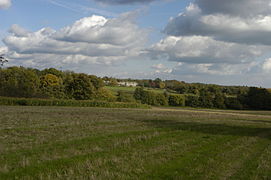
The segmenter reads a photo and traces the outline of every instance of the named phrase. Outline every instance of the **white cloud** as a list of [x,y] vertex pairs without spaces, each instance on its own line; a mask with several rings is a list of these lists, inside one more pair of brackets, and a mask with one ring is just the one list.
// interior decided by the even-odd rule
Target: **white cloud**
[[5,54],[8,52],[8,48],[6,47],[1,47],[0,45],[0,55]]
[[[261,1],[261,7],[268,6],[269,8],[269,14],[258,11],[250,11],[250,13],[254,13],[253,16],[246,15],[248,16],[235,15],[232,11],[232,14],[226,13],[221,10],[225,7],[220,6],[212,7],[212,10],[218,10],[207,12],[202,8],[206,8],[212,6],[211,1],[214,2],[214,0],[206,0],[204,1],[198,1],[198,3],[209,2],[210,4],[204,4],[205,6],[201,7],[200,4],[190,4],[183,13],[180,14],[176,17],[171,19],[165,29],[164,32],[169,35],[178,36],[189,36],[194,35],[207,36],[212,37],[218,40],[240,43],[249,44],[256,44],[271,45],[271,40],[266,37],[271,35],[271,9],[269,5],[270,1]],[[244,8],[246,5],[249,6],[255,5],[254,1],[247,1],[243,3]],[[235,1],[231,3],[239,5],[239,2]],[[224,4],[221,0],[215,0]]]
[[147,38],[148,31],[140,28],[134,23],[134,13],[128,13],[122,15],[117,18],[107,19],[101,16],[94,16],[82,18],[71,25],[63,28],[59,31],[49,28],[43,28],[35,32],[28,31],[18,25],[13,25],[10,30],[11,35],[7,36],[3,41],[9,51],[9,58],[15,62],[20,60],[25,61],[28,59],[28,63],[31,65],[35,64],[40,67],[44,64],[53,63],[53,61],[65,64],[78,64],[82,62],[97,64],[111,64],[117,61],[125,60],[139,55],[141,51],[145,46],[145,42]]
[[155,44],[149,49],[149,54],[154,58],[159,59],[159,57],[172,61],[192,63],[200,63],[198,64],[207,63],[226,63],[233,64],[244,63],[252,61],[256,57],[263,55],[265,51],[266,47],[250,46],[240,44],[224,42],[215,40],[210,37],[198,36],[183,36],[179,37],[171,36],[167,36],[166,38]]
[[161,64],[155,64],[151,67],[154,69],[164,69],[166,67],[164,65],[160,63]]
[[13,24],[10,29],[9,32],[15,36],[20,37],[26,37],[30,32],[16,24]]
[[[267,81],[261,82],[262,77],[271,72],[271,61],[269,58],[262,64],[262,59],[268,57],[271,47],[271,41],[269,37],[271,36],[271,0],[226,0],[196,0],[188,6],[185,10],[175,17],[171,17],[163,32],[166,36],[146,50],[146,53],[153,59],[165,60],[178,62],[171,72],[172,76],[180,77],[184,80],[204,82],[210,82],[222,84],[236,83],[241,84],[248,83],[269,86]],[[258,76],[259,80],[255,83],[252,82],[256,80]]]
[[10,7],[11,5],[11,0],[0,0],[0,9],[5,9]]
[[157,64],[152,65],[152,67],[151,68],[155,70],[154,73],[158,75],[167,74],[168,74],[172,73],[173,69],[172,68],[168,68],[168,67],[161,63]]
[[207,63],[203,64],[193,64],[185,63],[180,67],[175,68],[173,73],[177,74],[182,73],[187,74],[191,74],[192,71],[194,75],[202,75],[204,74],[218,76],[222,76],[237,75],[250,73],[253,67],[255,67],[255,65],[252,61],[251,63],[241,64],[224,64],[226,63],[218,64]]
[[269,59],[266,59],[262,66],[262,69],[266,72],[271,72],[271,58],[267,58]]
[[127,46],[137,44],[138,42],[141,43],[146,37],[146,32],[138,27],[133,21],[132,17],[128,16],[131,14],[124,14],[118,18],[111,19],[109,20],[101,16],[96,16],[86,17],[81,19],[77,21],[72,25],[64,28],[54,34],[55,39],[64,41],[73,42],[99,43],[115,45],[123,45]]

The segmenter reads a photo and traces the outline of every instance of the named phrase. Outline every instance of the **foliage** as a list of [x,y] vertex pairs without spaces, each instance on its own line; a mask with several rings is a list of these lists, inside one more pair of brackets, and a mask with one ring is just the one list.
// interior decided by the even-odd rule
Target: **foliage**
[[18,98],[4,97],[0,97],[0,105],[12,105],[31,106],[70,106],[77,107],[75,106],[82,107],[97,107],[116,108],[148,108],[148,106],[146,105],[140,104],[133,102],[113,102],[103,101],[83,100],[70,100],[50,99],[44,99],[24,98]]
[[9,61],[3,56],[5,55],[0,55],[0,69],[2,65],[3,66],[5,66],[3,65]]
[[45,97],[54,98],[61,98],[59,99],[65,98],[65,91],[61,77],[58,77],[52,74],[47,74],[43,76],[41,76],[40,81],[40,87],[41,95],[42,93]]
[[117,100],[117,101],[122,102],[136,102],[135,98],[134,98],[133,94],[130,93],[125,91],[118,91]]
[[21,67],[11,67],[9,68],[0,70],[0,94],[1,96],[22,97],[35,97],[39,90],[39,79],[37,75],[32,71]]
[[159,106],[163,106],[168,105],[168,102],[167,97],[163,94],[165,93],[158,93],[154,91],[146,90],[144,90],[141,86],[140,88],[136,88],[136,90],[134,92],[134,98],[144,104]]
[[157,93],[156,96],[156,105],[163,106],[168,106],[168,98],[164,95],[166,94],[161,93]]
[[67,87],[68,91],[69,92],[71,97],[77,100],[84,100],[93,99],[95,96],[95,88],[92,83],[88,75],[84,74],[75,74],[73,77],[73,79],[69,84]]
[[185,95],[185,105],[191,107],[199,107],[200,103],[199,98],[199,96],[193,95]]
[[99,100],[110,101],[108,102],[113,102],[117,100],[117,96],[114,95],[113,92],[103,87],[101,88],[100,88],[95,99]]
[[[137,101],[145,104],[157,106],[184,106],[209,108],[230,109],[260,109],[267,110],[271,109],[271,91],[263,88],[240,86],[222,86],[210,84],[190,83],[174,80],[168,80],[164,81],[158,78],[154,80],[149,79],[145,80],[117,79],[110,77],[99,78],[97,76],[80,73],[76,73],[71,71],[61,71],[54,68],[50,68],[42,70],[20,67],[10,67],[6,68],[0,68],[0,96],[15,97],[40,98],[80,100],[99,100],[113,102],[113,101],[126,102],[133,102]],[[133,81],[139,84],[142,88],[130,87],[115,87],[109,86],[105,87],[105,85],[114,85],[119,81]]]
[[229,109],[233,109],[242,110],[244,108],[241,102],[240,102],[239,98],[235,97],[227,97],[225,101],[226,108]]
[[168,98],[168,104],[172,106],[185,106],[185,97],[183,95],[171,94],[170,94]]
[[271,110],[271,94],[267,89],[254,87],[250,87],[248,93],[240,97],[242,99],[242,103],[246,105],[248,108],[252,109],[256,109]]

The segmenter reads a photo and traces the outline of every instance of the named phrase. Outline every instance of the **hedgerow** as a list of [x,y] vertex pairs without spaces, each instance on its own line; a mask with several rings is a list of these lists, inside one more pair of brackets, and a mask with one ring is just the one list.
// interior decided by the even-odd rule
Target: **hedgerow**
[[86,107],[96,107],[115,108],[149,108],[149,106],[147,105],[137,103],[119,102],[109,102],[103,101],[83,100],[72,100],[52,99],[44,99],[24,98],[16,98],[4,97],[0,97],[0,105],[9,105],[14,106],[18,105],[25,106],[67,106]]

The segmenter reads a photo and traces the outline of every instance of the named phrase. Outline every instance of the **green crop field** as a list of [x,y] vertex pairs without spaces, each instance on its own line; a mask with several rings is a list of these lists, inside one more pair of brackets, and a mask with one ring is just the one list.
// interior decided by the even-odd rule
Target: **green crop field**
[[172,108],[165,109],[161,108],[145,109],[118,109],[67,107],[38,107],[16,106],[0,106],[0,155],[0,179],[109,179],[227,179],[271,179],[271,112],[243,111],[201,110]]

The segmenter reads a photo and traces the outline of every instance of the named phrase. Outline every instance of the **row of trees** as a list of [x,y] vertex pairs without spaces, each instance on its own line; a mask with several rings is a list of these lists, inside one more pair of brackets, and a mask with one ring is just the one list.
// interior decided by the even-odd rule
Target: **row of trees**
[[166,105],[175,106],[183,106],[196,107],[207,108],[230,109],[250,109],[267,110],[271,110],[271,93],[266,89],[262,88],[250,87],[247,94],[240,94],[237,96],[227,96],[219,91],[211,91],[207,88],[200,91],[199,95],[189,94],[184,95],[180,94],[173,94],[165,92],[166,93],[157,93],[149,90],[145,90],[142,88],[137,88],[134,93],[134,98],[144,104],[154,105],[161,106],[168,106]]
[[172,80],[168,80],[162,81],[161,79],[157,78],[154,80],[149,79],[141,80],[133,80],[138,82],[139,86],[143,87],[154,88],[160,88],[170,90],[173,92],[181,94],[192,94],[199,95],[202,90],[204,91],[204,90],[208,89],[208,91],[215,92],[220,91],[218,92],[223,93],[229,95],[237,95],[247,93],[249,89],[249,87],[243,86],[223,86],[210,84],[194,83],[187,83],[183,81]]
[[235,86],[224,86],[200,84],[191,84],[174,80],[163,81],[159,79],[151,80],[133,80],[144,86],[149,85],[156,88],[165,89],[164,93],[158,93],[155,91],[147,90],[142,87],[135,90],[134,94],[120,91],[115,95],[104,87],[104,82],[112,82],[113,84],[119,79],[107,78],[100,78],[96,76],[68,71],[63,72],[53,68],[41,70],[21,67],[8,67],[10,68],[0,69],[0,96],[17,97],[27,97],[65,99],[87,100],[94,99],[110,101],[131,102],[140,102],[144,104],[163,106],[189,106],[193,107],[241,109],[271,109],[271,94],[269,90],[263,88]]
[[157,93],[153,91],[147,90],[142,89],[144,88],[137,88],[134,93],[134,98],[144,104],[163,106],[168,106],[166,105],[175,106],[186,106],[195,107],[216,108],[221,108],[223,109],[227,107],[227,98],[224,94],[220,93],[214,93],[207,91],[201,91],[200,95],[196,95],[188,94],[185,95],[181,94],[175,94],[166,92],[164,93]]
[[40,70],[21,67],[8,67],[10,68],[0,69],[0,96],[19,97],[30,97],[47,98],[70,99],[82,100],[93,99],[104,99],[108,100],[115,99],[111,92],[105,89],[102,79],[95,76],[79,73],[69,72],[71,71],[64,72],[57,70],[53,68],[47,69],[40,71]]
[[185,104],[185,98],[183,95],[164,93],[157,93],[149,90],[145,90],[142,88],[137,88],[134,93],[134,98],[144,104],[154,105],[159,106],[168,106],[166,105],[175,106],[184,106]]

